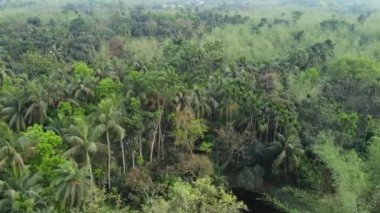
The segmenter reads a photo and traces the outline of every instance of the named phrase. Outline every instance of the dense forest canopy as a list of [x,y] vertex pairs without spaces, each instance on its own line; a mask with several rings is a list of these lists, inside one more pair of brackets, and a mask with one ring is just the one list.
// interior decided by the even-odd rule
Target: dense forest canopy
[[380,75],[380,2],[376,0],[275,0],[271,1],[237,0],[118,1],[114,0],[0,0],[0,212],[209,212],[377,212],[380,208]]

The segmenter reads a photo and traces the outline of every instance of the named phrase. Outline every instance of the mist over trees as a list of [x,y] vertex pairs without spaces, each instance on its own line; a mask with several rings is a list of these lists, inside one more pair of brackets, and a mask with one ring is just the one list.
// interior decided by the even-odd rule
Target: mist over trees
[[129,1],[107,0],[0,0],[0,212],[208,212],[378,212],[380,196],[380,54],[379,1],[305,0],[227,0]]

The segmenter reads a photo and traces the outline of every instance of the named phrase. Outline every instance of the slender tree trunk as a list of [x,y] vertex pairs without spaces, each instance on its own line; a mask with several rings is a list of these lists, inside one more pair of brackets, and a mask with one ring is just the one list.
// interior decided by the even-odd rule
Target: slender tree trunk
[[298,187],[300,187],[300,182],[298,169],[296,169],[297,181]]
[[150,158],[150,162],[152,162],[153,158],[154,144],[155,146],[156,137],[158,129],[158,124],[157,122],[155,129],[154,135],[151,143]]
[[193,151],[193,147],[192,144],[189,143],[187,139],[186,142],[187,146],[186,146],[192,156],[194,157]]
[[153,139],[151,143],[150,158],[150,162],[152,162],[153,158],[154,147],[156,139],[157,132],[158,132],[159,125],[161,122],[161,118],[162,116],[163,106],[160,112],[158,121],[156,125],[154,134]]
[[276,140],[277,128],[278,122],[276,119],[275,123],[275,127],[274,136],[273,142],[277,141]]
[[160,123],[158,123],[158,131],[157,132],[158,136],[157,151],[157,158],[161,157],[160,156],[161,145],[160,136]]
[[164,156],[164,143],[162,131],[161,124],[160,122],[159,127],[159,133],[158,131],[159,135],[159,141],[161,144],[161,157],[163,160]]
[[286,182],[288,182],[287,168],[288,163],[287,165],[287,159],[285,159],[284,166],[284,170]]
[[126,165],[125,156],[124,147],[123,140],[121,137],[120,142],[122,154],[123,169],[123,171],[124,175],[126,172]]
[[108,188],[110,192],[111,189],[111,149],[110,144],[109,133],[108,126],[106,130],[106,135],[108,150]]
[[135,150],[133,150],[132,155],[132,167],[134,170],[135,166]]
[[226,112],[225,123],[229,122],[228,121],[228,116],[229,110],[227,105],[226,107]]
[[142,137],[140,133],[139,138],[139,153],[141,157],[142,155]]
[[266,139],[266,144],[268,144],[269,130],[270,121],[270,117],[268,116],[267,126]]
[[89,154],[87,152],[87,161],[89,169],[90,177],[91,182],[94,183],[94,179],[93,174],[91,162]]

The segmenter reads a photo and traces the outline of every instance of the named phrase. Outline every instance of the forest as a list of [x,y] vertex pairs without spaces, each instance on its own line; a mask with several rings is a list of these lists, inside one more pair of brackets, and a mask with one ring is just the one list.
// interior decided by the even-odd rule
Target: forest
[[380,205],[380,0],[346,0],[177,0],[173,1],[157,0],[0,0],[0,213],[54,213],[75,212],[98,213],[120,212],[175,213],[236,213],[240,212],[291,213],[378,213]]

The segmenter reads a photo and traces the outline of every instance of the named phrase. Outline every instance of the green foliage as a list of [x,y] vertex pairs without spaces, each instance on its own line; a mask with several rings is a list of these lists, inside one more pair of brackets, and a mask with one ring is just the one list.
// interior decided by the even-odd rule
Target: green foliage
[[196,180],[195,182],[191,183],[180,181],[175,182],[173,186],[169,190],[168,198],[163,198],[161,197],[155,198],[149,206],[145,207],[145,211],[152,212],[240,212],[240,209],[244,209],[244,205],[240,202],[236,201],[235,197],[224,190],[223,188],[214,186],[211,178],[207,177]]
[[86,63],[82,62],[78,62],[73,65],[74,75],[76,78],[81,79],[94,76],[95,72],[94,70],[88,67]]
[[[377,93],[375,91],[379,89],[380,85],[379,83],[380,75],[380,65],[373,61],[366,59],[347,58],[337,61],[331,68],[331,82],[328,86],[326,92],[327,95],[334,98],[345,105],[346,108],[351,111],[357,111],[364,114],[368,114],[369,113],[377,117],[380,115],[375,111],[373,109],[377,107],[379,98]],[[361,104],[365,101],[366,105]]]
[[188,113],[190,112],[181,112],[177,114],[175,119],[176,127],[174,131],[174,135],[176,139],[175,142],[176,145],[182,145],[186,147],[190,152],[191,154],[194,149],[194,144],[197,140],[198,139],[202,138],[204,134],[207,130],[207,126],[205,125],[203,120],[193,118],[191,114]]
[[40,202],[43,201],[41,198],[43,188],[42,188],[40,183],[42,178],[37,174],[32,174],[28,168],[19,168],[13,167],[7,171],[5,176],[2,172],[2,180],[0,180],[0,212],[32,212],[36,211],[41,208]]
[[[349,212],[356,212],[365,207],[362,198],[363,195],[369,187],[369,177],[365,170],[365,164],[357,155],[354,151],[350,151],[343,154],[340,149],[334,145],[331,139],[321,134],[321,143],[315,146],[314,150],[321,159],[332,172],[334,180],[334,184],[336,191],[336,202],[338,202],[341,207],[339,207],[340,211]],[[337,203],[328,203],[323,209],[329,212],[334,212],[335,206]]]
[[321,90],[321,81],[319,73],[317,69],[311,68],[297,75],[295,74],[289,74],[288,77],[288,89],[298,103],[302,102],[303,101],[308,98],[312,98],[316,97],[320,94]]
[[379,164],[380,160],[380,139],[379,137],[375,137],[371,139],[371,144],[368,149],[368,158],[367,162],[371,176],[371,178],[374,184],[377,185],[379,184],[380,178],[379,180],[380,174]]
[[193,179],[196,178],[201,177],[210,176],[214,174],[214,170],[213,165],[209,158],[207,156],[190,154],[180,154],[179,158],[178,156],[178,161],[176,165],[176,171],[180,177]]
[[273,163],[272,168],[273,173],[279,173],[284,172],[285,177],[287,177],[288,173],[298,173],[298,170],[302,162],[301,160],[304,153],[304,151],[300,143],[298,138],[294,135],[289,135],[285,142],[281,144],[275,142],[270,148],[270,149],[274,149],[274,147],[279,146],[280,146],[280,152],[277,156]]
[[352,113],[348,114],[344,112],[339,115],[339,119],[342,127],[341,127],[343,131],[346,131],[349,135],[354,136],[356,135],[357,129],[358,117],[357,113]]
[[56,177],[59,174],[55,171],[59,165],[64,163],[66,161],[60,156],[61,152],[57,149],[62,143],[62,138],[51,131],[44,131],[42,126],[38,125],[33,126],[28,128],[26,132],[22,133],[22,136],[31,141],[35,146],[37,154],[32,160],[32,165],[33,165],[32,169],[39,171],[45,177],[49,179]]
[[326,20],[320,23],[320,28],[321,26],[322,30],[331,31],[336,31],[341,30],[345,28],[346,28],[350,29],[350,25],[346,22],[342,20],[332,19],[328,19],[330,20]]
[[[270,194],[276,199],[264,198],[269,202],[280,202],[292,212],[375,212],[379,209],[378,138],[380,131],[380,64],[380,45],[379,14],[372,11],[378,6],[369,1],[365,7],[363,1],[340,1],[341,5],[326,0],[314,1],[296,0],[287,2],[273,1],[263,4],[258,1],[191,1],[187,4],[171,3],[163,5],[159,0],[137,1],[76,1],[72,0],[54,1],[34,0],[0,1],[0,157],[0,212],[237,212],[243,205],[226,190],[236,187]],[[261,200],[248,200],[256,205]]]
[[292,18],[294,23],[296,22],[302,17],[303,13],[302,11],[294,11],[290,14],[292,14]]
[[361,81],[369,80],[373,78],[376,78],[380,76],[380,65],[375,62],[368,59],[362,58],[344,58],[335,63],[332,67],[330,71],[333,78],[339,78],[339,76],[343,76],[349,78]]
[[95,89],[95,93],[97,97],[103,98],[118,94],[121,88],[121,85],[115,82],[110,78],[105,78],[98,82]]
[[20,65],[19,72],[21,73],[26,71],[31,78],[35,78],[35,77],[43,75],[47,75],[60,69],[60,65],[56,58],[52,54],[42,55],[37,52],[27,52],[20,57],[22,61]]
[[201,143],[199,147],[199,150],[206,153],[210,153],[212,151],[213,143],[205,141]]
[[138,155],[140,156],[137,156],[136,160],[136,164],[140,166],[142,166],[143,165],[145,161],[143,156],[142,155]]
[[91,185],[90,180],[88,176],[87,170],[79,169],[76,163],[70,162],[61,162],[57,170],[57,176],[53,180],[51,184],[54,189],[55,187],[54,196],[55,202],[57,202],[57,207],[61,209],[68,209],[72,207],[81,207],[83,200],[86,196],[89,189]]

